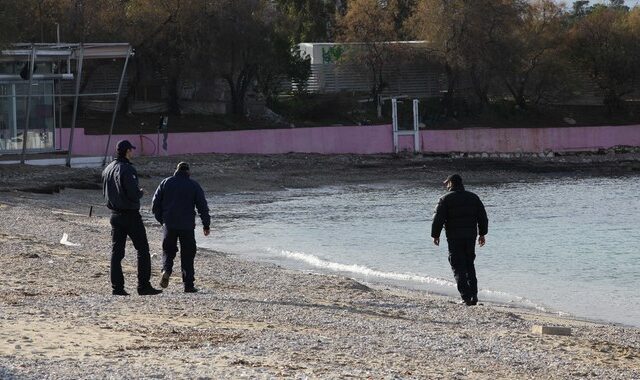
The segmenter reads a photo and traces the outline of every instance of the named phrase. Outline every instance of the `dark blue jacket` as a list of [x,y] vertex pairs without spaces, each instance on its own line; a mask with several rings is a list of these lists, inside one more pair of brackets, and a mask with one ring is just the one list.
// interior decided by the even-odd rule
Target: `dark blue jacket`
[[128,211],[140,209],[140,199],[144,193],[139,188],[137,172],[131,163],[128,159],[120,157],[113,161],[104,169],[102,174],[103,184],[103,194],[109,209],[116,211]]
[[484,205],[476,194],[466,191],[462,185],[458,185],[445,195],[441,197],[436,208],[432,223],[431,236],[439,239],[441,231],[444,225],[446,232],[447,239],[474,239],[478,234],[483,236],[487,234],[488,230],[488,219]]
[[201,187],[197,182],[189,178],[189,174],[182,171],[177,171],[174,175],[163,180],[158,187],[155,192],[152,203],[152,210],[158,223],[164,224],[167,228],[174,229],[186,230],[195,228],[195,214],[194,207],[197,208],[199,214],[204,228],[208,229],[210,226],[210,217],[207,202]]

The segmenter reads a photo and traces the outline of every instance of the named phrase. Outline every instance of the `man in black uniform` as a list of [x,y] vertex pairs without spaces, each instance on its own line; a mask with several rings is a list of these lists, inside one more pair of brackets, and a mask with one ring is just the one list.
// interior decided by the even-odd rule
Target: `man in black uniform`
[[449,192],[440,198],[434,214],[431,231],[431,236],[435,245],[438,246],[440,242],[440,234],[444,225],[447,238],[449,254],[449,261],[452,268],[459,292],[465,304],[469,306],[477,304],[477,279],[474,265],[475,255],[475,240],[478,235],[478,243],[481,248],[485,243],[485,236],[488,231],[488,221],[486,212],[483,204],[477,195],[471,192],[465,191],[461,177],[457,174],[452,174],[444,182]]
[[151,269],[149,246],[144,225],[139,211],[140,207],[140,199],[143,195],[143,190],[139,188],[137,173],[130,160],[133,156],[134,147],[127,139],[117,143],[117,158],[106,167],[102,173],[103,185],[103,193],[108,207],[112,212],[110,222],[112,229],[111,281],[114,295],[120,295],[125,296],[129,295],[124,288],[125,283],[121,263],[125,255],[126,236],[130,237],[137,252],[138,276],[138,284],[137,291],[139,295],[154,295],[163,292],[153,288],[150,283]]
[[196,253],[196,242],[194,234],[195,222],[195,208],[200,216],[202,222],[204,235],[208,237],[210,230],[210,217],[207,202],[201,187],[197,182],[190,178],[190,168],[187,162],[180,162],[173,176],[164,179],[159,185],[154,195],[152,203],[152,209],[157,221],[163,225],[163,269],[160,287],[167,288],[173,267],[173,262],[177,252],[177,242],[180,241],[180,254],[184,291],[188,293],[194,293],[198,291],[194,286],[194,261]]

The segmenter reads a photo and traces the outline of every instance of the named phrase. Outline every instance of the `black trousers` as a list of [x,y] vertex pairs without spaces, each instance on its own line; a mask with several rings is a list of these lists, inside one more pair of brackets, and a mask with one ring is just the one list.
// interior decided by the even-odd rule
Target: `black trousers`
[[168,228],[164,225],[163,230],[163,272],[170,274],[172,273],[174,260],[178,249],[177,244],[179,239],[180,245],[180,258],[181,262],[183,285],[187,288],[194,286],[194,261],[196,253],[196,241],[193,229],[185,230]]
[[477,299],[477,281],[474,263],[475,257],[475,238],[471,239],[447,239],[449,252],[449,261],[457,284],[457,288],[463,300],[470,300],[473,298]]
[[119,290],[124,289],[125,282],[121,263],[125,255],[125,248],[127,236],[130,237],[134,246],[137,251],[138,279],[138,288],[142,288],[150,286],[151,264],[148,241],[145,228],[139,211],[129,211],[125,212],[113,212],[110,221],[112,228],[111,281],[114,290]]

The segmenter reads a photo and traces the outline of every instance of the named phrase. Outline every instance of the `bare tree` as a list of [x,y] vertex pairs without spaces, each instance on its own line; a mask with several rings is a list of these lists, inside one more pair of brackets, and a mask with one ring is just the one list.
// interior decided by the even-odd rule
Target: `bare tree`
[[201,8],[201,2],[194,0],[132,0],[128,7],[126,15],[128,19],[128,38],[136,49],[136,55],[135,64],[137,69],[133,84],[137,83],[146,72],[151,72],[167,79],[168,97],[167,101],[170,114],[180,114],[179,99],[179,82],[188,77],[191,71],[188,64],[191,48],[186,37],[193,33],[194,25],[193,21]]
[[7,1],[7,3],[0,7],[0,25],[3,25],[0,28],[0,48],[12,42],[16,42],[18,35],[18,30],[16,21],[17,19],[16,1]]
[[354,44],[348,51],[348,59],[352,62],[363,62],[369,71],[372,99],[377,100],[380,93],[387,85],[384,75],[384,69],[393,53],[393,46],[388,42],[394,40],[397,36],[394,17],[396,2],[390,1],[385,5],[377,0],[351,0],[348,4],[347,12],[338,22],[340,30],[340,41]]
[[56,23],[63,23],[67,22],[66,12],[68,9],[68,0],[3,0],[0,6],[0,19],[2,19],[0,30],[0,39],[3,35],[6,40],[11,40],[11,42],[55,42],[56,32]]
[[453,101],[462,72],[466,65],[463,53],[466,45],[466,40],[470,38],[469,31],[471,21],[465,7],[467,2],[463,0],[419,0],[413,13],[405,23],[405,27],[413,37],[427,42],[428,46],[427,50],[428,60],[434,59],[440,62],[444,69],[447,81],[443,102],[445,114],[449,115],[453,113]]
[[246,94],[254,86],[257,74],[261,65],[270,64],[274,51],[274,35],[273,30],[277,17],[277,9],[271,1],[265,0],[211,0],[211,6],[196,19],[196,29],[190,39],[190,45],[193,49],[193,56],[198,66],[203,72],[223,78],[227,82],[231,96],[233,114],[241,115],[245,113]]
[[[498,86],[507,76],[515,79],[509,79],[508,83],[515,93],[525,91],[533,77],[532,71],[540,67],[538,63],[526,65],[525,61],[546,50],[547,46],[537,47],[535,37],[526,35],[540,26],[532,19],[539,16],[536,11],[540,5],[531,5],[522,0],[420,0],[413,15],[405,25],[418,38],[427,41],[429,54],[439,60],[443,66],[448,82],[444,102],[447,114],[451,113],[454,94],[461,78],[465,77],[469,79],[480,111],[489,104],[491,92],[502,91]],[[522,84],[522,78],[528,74],[529,78]],[[523,96],[517,96],[524,105]],[[530,46],[522,46],[523,40]],[[528,49],[535,47],[535,52]],[[534,4],[541,3],[537,0]]]
[[503,71],[505,63],[505,56],[514,47],[510,38],[520,23],[525,2],[515,0],[479,0],[474,2],[470,12],[470,17],[473,21],[469,33],[476,38],[466,41],[467,45],[463,51],[467,64],[467,69],[470,76],[479,105],[481,110],[490,103],[489,95],[493,91],[501,91],[496,87],[500,82],[500,77],[504,75]]
[[287,20],[288,24],[288,33],[293,43],[308,42],[316,42],[329,41],[333,33],[333,29],[335,25],[335,4],[329,1],[323,0],[276,0],[279,10]]
[[507,88],[520,108],[526,109],[529,102],[537,103],[555,96],[562,92],[564,81],[569,65],[565,58],[566,54],[563,50],[565,42],[565,16],[560,6],[551,0],[534,0],[523,7],[518,26],[514,28],[509,47],[503,51],[503,69],[501,75]]
[[634,91],[640,78],[640,16],[638,7],[631,12],[623,8],[615,7],[598,7],[575,24],[569,35],[569,45],[573,59],[581,69],[586,71],[602,92],[604,99],[604,103],[610,113],[623,107],[623,98]]

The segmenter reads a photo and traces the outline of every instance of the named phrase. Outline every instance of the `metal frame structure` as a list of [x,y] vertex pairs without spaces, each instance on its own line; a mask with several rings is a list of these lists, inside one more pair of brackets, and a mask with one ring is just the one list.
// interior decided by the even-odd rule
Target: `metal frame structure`
[[413,126],[413,130],[399,130],[398,109],[397,102],[398,104],[398,98],[392,98],[392,117],[393,141],[394,153],[399,153],[399,140],[398,136],[413,136],[414,142],[414,154],[421,153],[419,124],[419,99],[413,99],[412,104],[412,113],[413,117],[412,122]]
[[[74,97],[74,104],[66,165],[70,168],[74,134],[77,119],[78,103],[80,97],[116,96],[103,163],[105,165],[108,155],[108,149],[110,144],[124,81],[130,57],[135,54],[129,43],[62,43],[44,44],[13,44],[9,49],[0,51],[0,61],[28,61],[28,79],[29,87],[26,95],[0,95],[0,98],[7,98],[26,97],[26,117],[22,143],[21,163],[25,163],[30,113],[30,103],[33,96],[46,96],[55,98]],[[125,59],[117,92],[93,93],[80,94],[80,86],[84,61],[91,59]],[[31,90],[33,83],[45,80],[75,80],[75,94],[63,94],[60,90],[58,94],[32,95]],[[50,74],[34,74],[34,67],[37,62],[54,62],[66,59],[67,72]],[[19,75],[0,74],[0,83],[22,81],[26,79]],[[71,64],[75,59],[76,69],[75,74],[71,72]],[[54,106],[54,120],[55,118],[55,104]]]

